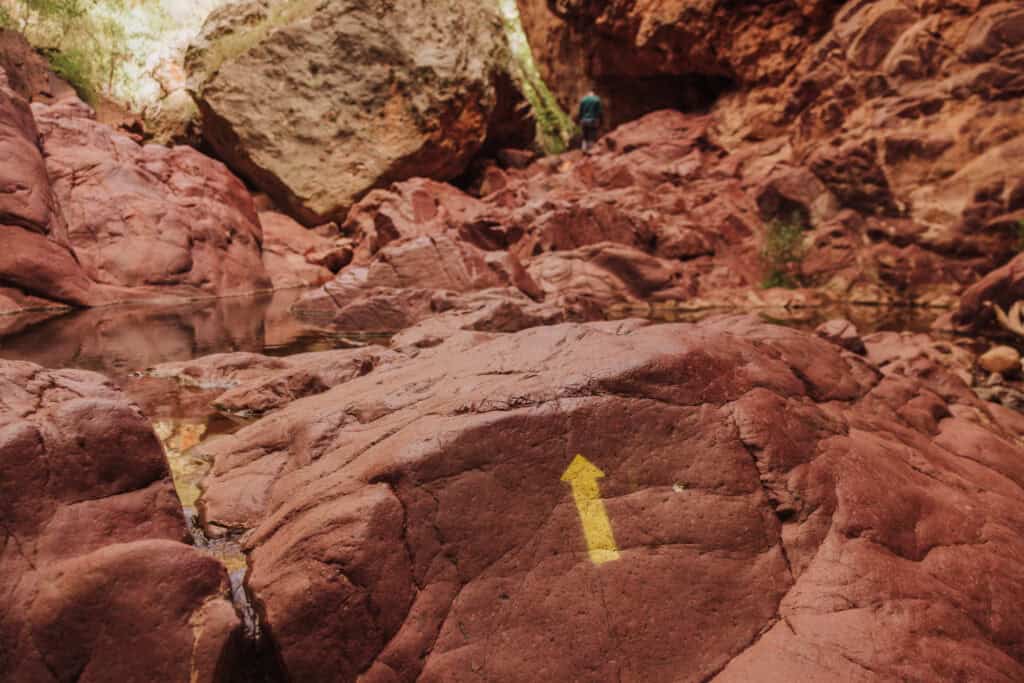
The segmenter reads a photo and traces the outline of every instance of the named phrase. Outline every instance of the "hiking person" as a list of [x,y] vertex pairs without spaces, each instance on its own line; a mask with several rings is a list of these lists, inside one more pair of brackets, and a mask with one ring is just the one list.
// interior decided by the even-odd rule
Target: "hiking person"
[[581,99],[577,118],[582,130],[582,136],[581,149],[586,153],[596,141],[603,118],[603,111],[601,99],[591,90]]

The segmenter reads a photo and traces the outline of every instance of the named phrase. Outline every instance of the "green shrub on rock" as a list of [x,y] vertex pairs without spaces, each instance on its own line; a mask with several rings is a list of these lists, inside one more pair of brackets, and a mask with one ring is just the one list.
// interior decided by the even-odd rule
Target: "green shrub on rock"
[[776,218],[768,223],[761,257],[766,273],[765,278],[762,284],[763,288],[795,288],[801,286],[800,265],[805,255],[804,236],[807,229],[798,214],[792,214],[788,220]]
[[87,54],[81,50],[73,49],[65,51],[50,51],[45,54],[53,72],[69,83],[83,101],[92,104],[96,102],[98,93],[92,77],[93,67]]

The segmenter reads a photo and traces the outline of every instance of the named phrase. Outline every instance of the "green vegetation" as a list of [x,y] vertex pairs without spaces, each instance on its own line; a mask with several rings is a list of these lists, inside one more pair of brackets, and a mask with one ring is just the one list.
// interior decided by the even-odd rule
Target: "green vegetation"
[[766,273],[762,288],[795,288],[801,285],[799,267],[805,255],[804,238],[806,227],[798,214],[793,214],[788,220],[774,219],[768,223],[761,257]]
[[111,91],[120,74],[119,67],[126,57],[124,28],[115,13],[125,11],[127,0],[0,0],[0,22],[25,34],[29,41],[46,55],[56,73],[66,79],[86,101],[94,102],[98,93]]
[[541,77],[534,61],[532,52],[522,27],[517,6],[515,0],[499,0],[499,5],[512,54],[512,74],[527,100],[530,104],[536,121],[538,144],[546,154],[556,154],[565,151],[575,132],[575,127],[570,116],[563,111]]
[[87,54],[78,49],[68,49],[70,50],[49,52],[46,56],[53,71],[71,85],[76,91],[81,99],[88,103],[95,103],[97,99],[97,91],[93,75],[93,66]]
[[87,99],[102,96],[116,100],[137,111],[156,101],[168,90],[165,70],[168,65],[180,65],[182,53],[211,10],[228,0],[53,0],[0,0],[0,24],[22,32],[33,46],[48,57],[55,70],[68,80]]

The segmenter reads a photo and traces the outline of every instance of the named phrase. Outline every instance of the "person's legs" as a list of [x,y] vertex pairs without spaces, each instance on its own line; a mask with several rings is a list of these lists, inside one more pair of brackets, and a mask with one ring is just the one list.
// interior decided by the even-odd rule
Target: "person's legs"
[[585,152],[589,150],[596,141],[597,137],[598,128],[596,124],[588,122],[582,123],[582,140],[581,149]]

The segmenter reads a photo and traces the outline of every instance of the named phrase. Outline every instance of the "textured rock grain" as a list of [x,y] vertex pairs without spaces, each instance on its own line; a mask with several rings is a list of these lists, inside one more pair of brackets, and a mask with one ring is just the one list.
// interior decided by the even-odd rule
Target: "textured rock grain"
[[188,536],[163,451],[147,420],[113,385],[99,375],[81,371],[50,371],[31,364],[0,361],[0,595],[0,679],[23,682],[138,680],[215,683],[231,665],[232,642],[240,623],[227,597],[228,579],[220,563],[181,542]]
[[[297,401],[231,436],[207,445],[217,464],[206,484],[206,515],[211,522],[250,528],[251,587],[272,630],[290,680],[329,680],[450,681],[484,677],[496,680],[1018,680],[1024,673],[1024,633],[1014,615],[1024,581],[1018,561],[1024,524],[1021,421],[977,399],[962,381],[926,356],[884,360],[880,370],[861,357],[814,336],[738,316],[691,325],[597,324],[544,327],[510,335],[463,337],[324,393]],[[570,487],[560,479],[575,454],[585,454],[605,473],[598,487],[620,554],[616,560],[593,564]],[[889,353],[868,337],[868,355]]]
[[311,226],[332,219],[342,221],[349,207],[374,187],[417,175],[447,180],[459,175],[488,138],[488,125],[493,111],[503,110],[498,96],[518,92],[497,86],[507,81],[508,49],[497,13],[489,4],[462,0],[402,0],[392,3],[277,1],[260,0],[225,6],[211,15],[186,61],[203,116],[204,137],[230,166],[273,197],[296,218]]

